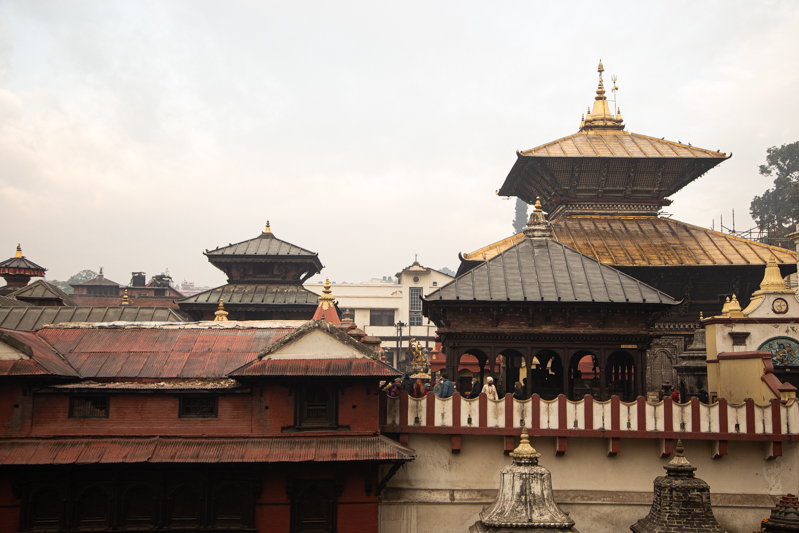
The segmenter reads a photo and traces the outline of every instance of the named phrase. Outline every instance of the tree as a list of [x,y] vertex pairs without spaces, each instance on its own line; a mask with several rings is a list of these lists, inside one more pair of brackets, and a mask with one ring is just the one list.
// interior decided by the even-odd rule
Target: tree
[[790,233],[796,230],[796,225],[799,221],[799,141],[793,143],[767,149],[766,164],[759,167],[759,174],[766,176],[775,176],[773,187],[764,192],[763,196],[755,196],[750,205],[750,212],[753,218],[761,228],[771,228],[774,232],[774,237],[783,238],[785,234]]
[[66,282],[62,281],[51,281],[50,283],[59,287],[67,294],[73,294],[74,290],[71,286],[71,284],[78,284],[95,278],[98,274],[92,270],[86,269],[71,276]]
[[513,225],[514,235],[522,232],[528,221],[527,212],[528,204],[521,199],[517,197],[515,208],[515,217],[513,221]]

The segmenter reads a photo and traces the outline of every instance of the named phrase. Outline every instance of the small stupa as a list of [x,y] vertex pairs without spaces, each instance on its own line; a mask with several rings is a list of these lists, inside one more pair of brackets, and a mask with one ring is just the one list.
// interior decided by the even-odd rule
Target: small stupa
[[530,445],[526,428],[522,426],[521,443],[511,454],[513,463],[502,470],[498,495],[494,503],[480,513],[480,520],[470,527],[470,533],[528,533],[532,532],[543,533],[569,532],[578,533],[574,526],[574,522],[555,503],[552,488],[550,471],[537,464],[541,455]]
[[789,493],[781,498],[777,505],[773,508],[769,517],[761,522],[761,532],[770,533],[795,533],[799,531],[799,499],[794,495]]
[[724,533],[724,529],[716,520],[711,507],[709,484],[694,476],[696,470],[685,457],[682,441],[678,439],[675,449],[675,456],[664,468],[667,472],[667,476],[660,476],[655,479],[653,504],[648,515],[629,528],[635,533],[652,533],[668,531],[690,531],[694,533]]

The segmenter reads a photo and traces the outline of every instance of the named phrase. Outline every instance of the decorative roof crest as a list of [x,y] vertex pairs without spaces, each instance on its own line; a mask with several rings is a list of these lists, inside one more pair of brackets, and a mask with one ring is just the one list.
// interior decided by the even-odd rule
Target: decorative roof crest
[[523,231],[526,237],[532,239],[551,239],[552,235],[552,231],[550,223],[546,220],[539,197],[536,197],[536,201],[534,210],[531,215],[526,226]]
[[776,261],[776,257],[772,254],[767,263],[763,280],[760,285],[760,290],[757,292],[776,291],[786,291],[786,285]]
[[222,297],[219,300],[218,310],[215,313],[215,317],[214,321],[228,321],[228,312],[224,310],[224,306]]
[[124,291],[124,293],[121,304],[123,306],[130,306],[131,302],[130,298],[128,294],[128,290],[127,287]]
[[15,258],[21,258],[23,257],[20,243],[18,243],[18,245],[16,249]]
[[272,233],[269,220],[267,220],[266,223],[265,228],[263,232],[265,234],[270,234]]
[[[598,69],[599,79],[593,110],[589,108],[589,112],[581,122],[581,126],[579,131],[591,132],[595,131],[599,132],[603,131],[608,132],[621,132],[624,128],[623,120],[619,109],[615,117],[610,113],[602,76],[604,68],[600,59]],[[614,93],[618,89],[615,84],[616,79],[613,75],[613,89]]]

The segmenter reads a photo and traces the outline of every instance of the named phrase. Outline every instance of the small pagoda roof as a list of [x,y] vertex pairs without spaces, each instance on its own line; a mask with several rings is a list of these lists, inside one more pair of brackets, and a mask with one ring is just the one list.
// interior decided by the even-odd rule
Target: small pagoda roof
[[[527,237],[469,271],[427,296],[425,300],[517,302],[526,302],[597,303],[659,304],[675,305],[680,303],[670,296],[632,277],[547,237],[536,236],[532,238]],[[549,232],[549,225],[542,223],[535,227],[528,223],[525,233],[533,229],[540,231],[542,235]]]
[[[4,273],[15,274],[14,270],[19,270],[21,274],[26,274],[36,276],[43,276],[47,269],[31,261],[22,255],[21,246],[18,244],[15,256],[4,261],[0,262],[0,273]],[[29,272],[31,271],[38,271],[42,273]]]
[[282,240],[276,238],[272,232],[268,222],[265,230],[258,236],[254,238],[213,250],[208,250],[204,253],[209,259],[226,258],[251,257],[302,257],[313,258],[318,263],[317,253],[308,250]]
[[33,299],[54,299],[62,301],[65,306],[74,306],[78,305],[71,297],[58,287],[43,280],[38,280],[16,291],[11,295],[18,300]]
[[[605,264],[613,266],[714,266],[723,265],[764,266],[773,254],[778,264],[790,266],[796,263],[796,253],[781,247],[767,245],[671,219],[645,216],[581,216],[563,216],[552,222],[553,239]],[[523,240],[524,234],[520,233],[469,253],[460,254],[461,261],[483,262],[500,254]]]
[[285,283],[276,283],[262,284],[244,283],[242,284],[229,284],[202,292],[179,301],[179,305],[203,304],[217,306],[221,298],[226,306],[242,305],[246,306],[263,305],[300,305],[317,306],[319,302],[319,296],[300,285]]
[[79,286],[112,286],[123,287],[125,286],[109,279],[105,278],[103,272],[102,267],[99,274],[94,278],[85,282],[70,285],[74,287]]

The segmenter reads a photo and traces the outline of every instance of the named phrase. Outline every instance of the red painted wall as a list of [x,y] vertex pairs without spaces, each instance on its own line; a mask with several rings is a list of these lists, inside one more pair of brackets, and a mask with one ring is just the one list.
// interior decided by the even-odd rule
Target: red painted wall
[[20,517],[20,500],[14,496],[11,487],[11,480],[9,476],[0,474],[0,533],[16,533],[18,529]]

